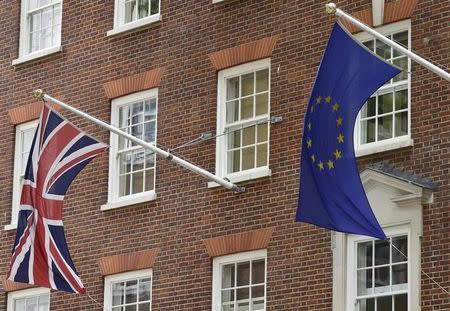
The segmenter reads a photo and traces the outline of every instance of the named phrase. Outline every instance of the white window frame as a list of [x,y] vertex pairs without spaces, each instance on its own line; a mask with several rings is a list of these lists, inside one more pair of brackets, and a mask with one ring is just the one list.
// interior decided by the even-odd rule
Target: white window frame
[[22,150],[23,138],[22,133],[27,130],[36,129],[38,125],[38,120],[35,120],[24,123],[16,125],[15,136],[14,163],[13,174],[13,183],[11,208],[11,219],[10,224],[5,225],[4,230],[11,230],[16,229],[17,225],[17,220],[20,203],[20,198],[21,194],[22,184],[23,177],[21,173],[21,168],[27,163],[22,163],[22,154],[25,150]]
[[[62,46],[61,44],[42,49],[32,52],[28,52],[29,46],[28,36],[29,32],[28,29],[30,24],[27,17],[28,11],[29,0],[21,0],[21,9],[20,26],[19,49],[19,57],[12,61],[12,65],[17,65],[53,54],[57,53],[62,51]],[[61,18],[60,24],[61,26],[61,30],[59,34],[60,38],[59,42],[61,42],[62,24],[63,4],[63,0],[59,0],[61,8],[60,18]],[[47,6],[52,6],[58,3],[53,3]]]
[[[355,144],[355,153],[357,157],[386,151],[411,146],[413,145],[413,141],[411,137],[411,76],[408,72],[408,80],[407,84],[408,96],[408,134],[401,136],[379,141],[363,144],[361,144],[360,112],[358,115],[355,126],[355,134],[354,138]],[[411,50],[411,21],[408,20],[401,21],[376,28],[377,31],[384,34],[390,34],[404,31],[408,31],[408,37],[409,47]],[[355,38],[361,42],[373,39],[372,35],[362,32],[355,35]],[[396,83],[388,86],[382,86],[379,90],[380,95],[384,91],[388,92],[396,88]],[[411,60],[407,57],[409,69],[411,67]],[[403,82],[398,84],[403,85]]]
[[159,13],[127,23],[124,22],[125,16],[125,0],[115,0],[114,19],[114,24],[112,30],[107,31],[107,37],[114,36],[124,33],[153,24],[162,20],[161,9],[161,0],[159,0]]
[[[357,303],[357,275],[356,271],[357,265],[357,243],[372,241],[376,239],[351,234],[353,235],[347,235],[347,290],[347,306],[346,310],[353,310],[357,311],[358,304]],[[412,311],[411,306],[411,264],[411,228],[407,225],[394,226],[396,227],[384,228],[385,236],[407,236],[407,254],[405,254],[408,258],[407,262],[408,266],[407,278],[408,282],[406,291],[393,292],[392,295],[406,293],[408,296],[408,311]],[[389,277],[392,277],[391,273]],[[381,293],[379,296],[383,296]],[[392,296],[391,294],[386,296]]]
[[46,311],[49,311],[50,308],[50,289],[46,288],[42,288],[40,287],[38,288],[33,288],[21,290],[10,292],[7,295],[7,311],[14,311],[15,309],[15,301],[18,299],[29,298],[34,296],[38,296],[42,295],[47,294],[49,295],[49,309]]
[[[226,80],[234,76],[239,76],[248,73],[264,69],[268,69],[269,73],[268,98],[268,108],[267,117],[263,116],[259,116],[248,120],[250,123],[260,121],[266,118],[270,121],[271,79],[271,63],[270,58],[247,63],[223,70],[218,73],[217,121],[217,135],[222,135],[217,138],[216,145],[216,163],[215,167],[217,176],[228,178],[233,183],[254,179],[270,176],[271,175],[271,171],[269,167],[270,159],[270,123],[268,120],[267,154],[267,161],[268,165],[234,173],[227,173],[227,156],[226,151],[227,135],[223,135],[225,130],[226,120],[226,107],[225,103],[226,91]],[[208,188],[219,186],[216,182],[208,182]]]
[[[118,139],[118,135],[111,133],[110,138],[109,167],[108,198],[108,202],[101,206],[101,210],[108,210],[125,206],[151,201],[156,199],[156,182],[154,182],[154,189],[149,191],[133,194],[122,197],[119,196],[119,181],[117,177],[117,173],[119,170],[119,161],[117,161]],[[156,97],[156,110],[155,133],[155,142],[157,142],[158,116],[158,88],[138,92],[111,100],[111,124],[118,127],[119,117],[118,112],[120,107],[128,105],[134,102]],[[155,157],[154,177],[156,181],[156,159]]]
[[266,310],[267,304],[267,249],[261,249],[259,250],[251,251],[221,256],[213,258],[212,300],[212,311],[221,311],[221,286],[222,282],[221,273],[221,267],[227,264],[264,259],[265,261],[264,298],[264,310]]
[[153,288],[153,271],[150,267],[150,269],[145,269],[126,272],[105,276],[104,281],[104,311],[108,311],[112,310],[112,284],[116,282],[122,282],[129,281],[142,278],[151,278],[150,285],[150,311],[151,311],[152,307],[152,303],[153,299],[152,300]]

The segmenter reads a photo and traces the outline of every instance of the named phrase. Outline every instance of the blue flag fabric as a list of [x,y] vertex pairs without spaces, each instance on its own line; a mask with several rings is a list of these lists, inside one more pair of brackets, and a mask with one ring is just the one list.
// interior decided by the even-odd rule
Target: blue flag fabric
[[295,221],[304,222],[337,231],[370,236],[384,240],[386,237],[371,209],[361,182],[355,158],[353,138],[355,122],[359,111],[369,97],[382,85],[401,71],[375,55],[353,39],[337,22],[333,29],[324,54],[309,101],[305,117],[301,157],[300,186],[299,202]]

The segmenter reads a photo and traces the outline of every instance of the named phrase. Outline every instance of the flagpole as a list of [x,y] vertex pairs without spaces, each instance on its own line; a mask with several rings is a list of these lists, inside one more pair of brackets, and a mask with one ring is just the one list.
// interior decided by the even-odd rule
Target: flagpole
[[450,81],[450,74],[442,69],[433,64],[422,57],[421,57],[381,34],[363,23],[357,19],[348,14],[336,7],[336,4],[332,3],[328,3],[326,6],[326,12],[329,14],[334,14],[338,17],[340,17],[350,22],[366,32],[377,38],[379,40],[390,46],[399,52],[405,55],[448,81]]
[[42,90],[39,89],[34,91],[34,96],[40,99],[48,100],[98,125],[141,146],[152,151],[161,156],[176,163],[181,166],[208,179],[213,181],[226,188],[232,190],[236,193],[241,193],[245,192],[245,187],[239,186],[225,179],[219,177],[201,168],[166,151],[157,147],[153,144],[146,142],[127,133],[107,123],[89,115],[44,93]]

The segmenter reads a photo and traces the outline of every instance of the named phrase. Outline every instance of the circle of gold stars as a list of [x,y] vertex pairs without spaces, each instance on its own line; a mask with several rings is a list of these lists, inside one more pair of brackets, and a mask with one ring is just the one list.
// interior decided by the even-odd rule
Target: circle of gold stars
[[[339,129],[343,128],[343,123],[344,119],[339,114],[340,104],[336,102],[331,105],[332,101],[331,96],[327,96],[323,98],[319,95],[315,100],[315,105],[325,104],[326,106],[330,106],[332,112],[337,113],[336,121],[336,125],[338,129],[338,136],[336,137],[338,144],[343,144],[345,137]],[[336,161],[342,158],[342,152],[338,146],[330,156],[329,158],[325,160],[317,158],[315,154],[312,154],[310,157],[312,163],[317,165],[317,167],[321,172],[326,168],[330,171],[334,169]],[[312,148],[313,144],[312,138],[308,138],[306,142],[307,144],[307,148],[310,149]],[[312,132],[312,123],[308,122],[307,126],[308,132]],[[314,112],[314,103],[310,107],[310,114]]]

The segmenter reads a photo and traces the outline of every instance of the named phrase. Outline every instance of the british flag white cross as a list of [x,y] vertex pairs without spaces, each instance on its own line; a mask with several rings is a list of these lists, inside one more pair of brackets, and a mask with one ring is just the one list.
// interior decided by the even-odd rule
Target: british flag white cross
[[9,280],[36,285],[63,291],[78,293],[85,293],[85,289],[77,273],[69,253],[64,233],[62,219],[62,210],[64,196],[70,184],[80,171],[99,153],[107,149],[106,145],[92,138],[84,133],[46,105],[44,106],[32,144],[26,168],[22,190],[16,237],[8,276]]

